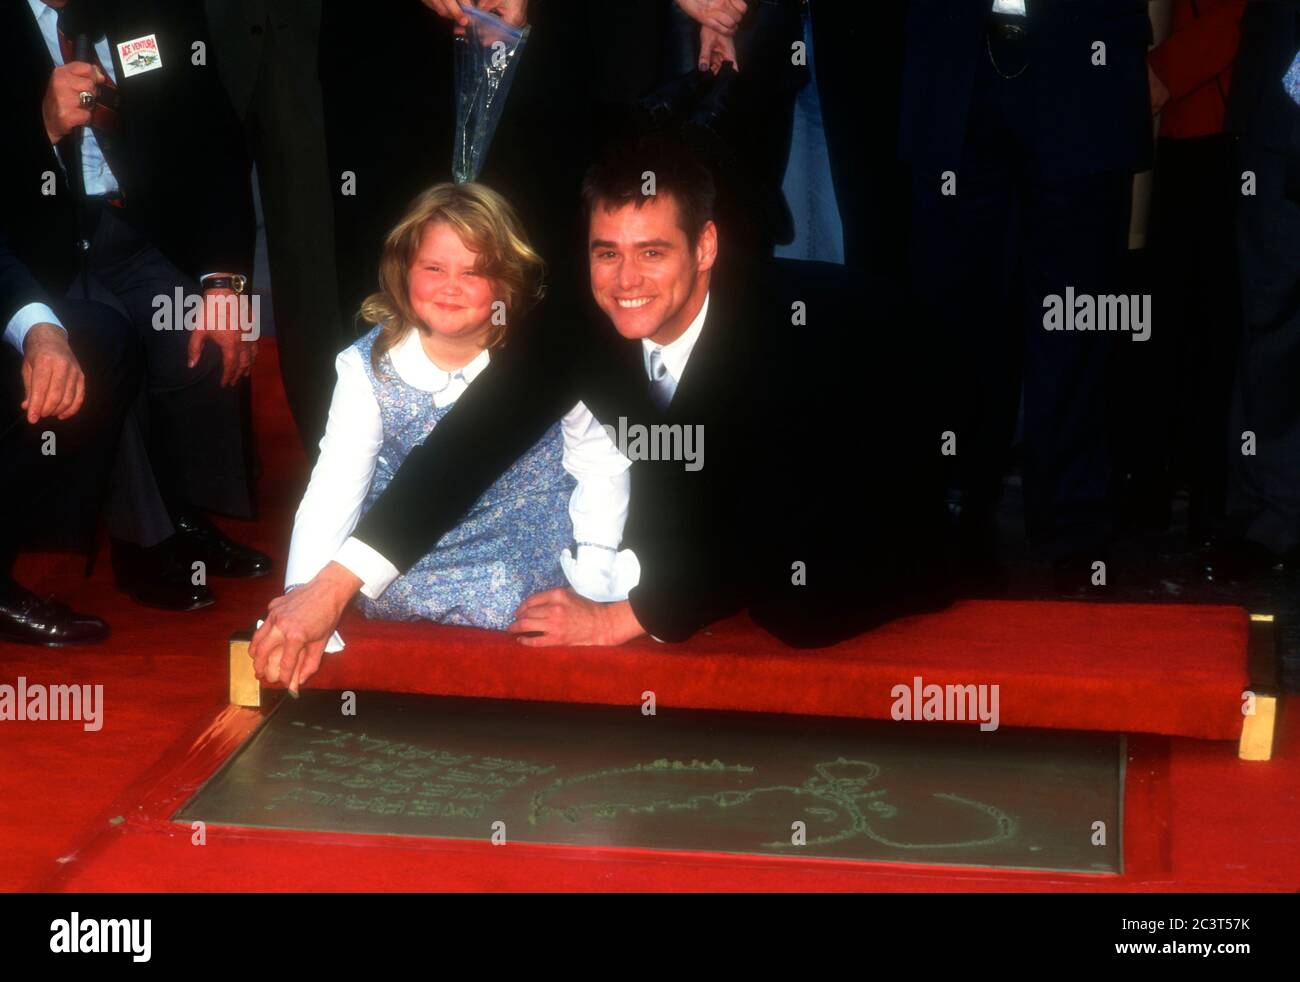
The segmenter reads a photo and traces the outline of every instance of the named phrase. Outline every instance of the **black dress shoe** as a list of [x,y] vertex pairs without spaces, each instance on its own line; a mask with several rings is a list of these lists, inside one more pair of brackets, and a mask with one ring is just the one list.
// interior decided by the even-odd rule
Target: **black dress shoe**
[[189,562],[202,561],[209,575],[242,578],[260,577],[271,572],[272,564],[270,556],[235,542],[226,536],[203,515],[188,513],[175,520],[177,551]]
[[101,642],[109,636],[109,629],[104,621],[91,615],[75,612],[53,597],[42,598],[17,584],[11,583],[0,587],[0,641],[54,647]]
[[112,563],[117,587],[142,605],[174,611],[190,611],[213,605],[215,597],[207,586],[194,584],[192,568],[173,550],[173,538],[155,546],[146,548],[118,541],[112,543]]

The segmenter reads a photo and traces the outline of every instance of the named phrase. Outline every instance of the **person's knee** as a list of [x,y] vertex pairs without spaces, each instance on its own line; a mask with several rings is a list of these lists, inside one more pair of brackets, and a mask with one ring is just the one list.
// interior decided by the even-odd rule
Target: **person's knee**
[[59,313],[69,333],[69,343],[91,387],[106,391],[133,388],[139,383],[142,369],[142,349],[136,332],[125,317],[109,306],[93,301],[66,301]]

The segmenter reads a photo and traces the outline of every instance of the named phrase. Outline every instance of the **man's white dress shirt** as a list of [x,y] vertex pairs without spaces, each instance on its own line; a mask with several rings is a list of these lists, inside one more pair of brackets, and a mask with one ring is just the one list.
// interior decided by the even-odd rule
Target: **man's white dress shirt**
[[695,345],[702,331],[709,307],[709,297],[707,293],[701,309],[683,334],[667,345],[661,345],[647,338],[642,340],[644,366],[648,377],[653,378],[651,367],[651,356],[654,351],[659,351],[662,362],[675,384],[679,382]]

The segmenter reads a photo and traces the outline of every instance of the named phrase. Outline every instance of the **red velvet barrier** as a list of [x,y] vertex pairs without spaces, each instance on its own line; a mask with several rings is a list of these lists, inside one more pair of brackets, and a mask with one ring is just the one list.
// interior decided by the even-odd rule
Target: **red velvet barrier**
[[311,684],[319,687],[622,705],[636,704],[651,690],[660,706],[890,719],[896,684],[998,684],[1000,725],[1151,733],[1223,740],[1239,738],[1241,693],[1246,684],[1247,614],[1237,607],[990,601],[966,601],[940,613],[902,619],[837,646],[815,650],[788,649],[743,617],[720,623],[683,645],[665,645],[647,639],[618,648],[522,646],[507,634],[426,624],[369,621],[353,611],[341,627],[348,649],[327,658]]

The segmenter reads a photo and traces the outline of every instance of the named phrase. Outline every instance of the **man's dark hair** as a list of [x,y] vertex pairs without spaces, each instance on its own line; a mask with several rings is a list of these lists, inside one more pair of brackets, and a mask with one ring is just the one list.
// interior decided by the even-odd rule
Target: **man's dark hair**
[[655,196],[668,195],[676,202],[680,226],[691,244],[696,243],[705,226],[714,216],[716,189],[711,172],[694,150],[679,138],[659,133],[639,137],[613,145],[587,172],[581,189],[584,211],[589,227],[591,215],[598,206],[610,211],[631,204],[639,209],[651,198],[642,192],[649,172],[653,173]]

